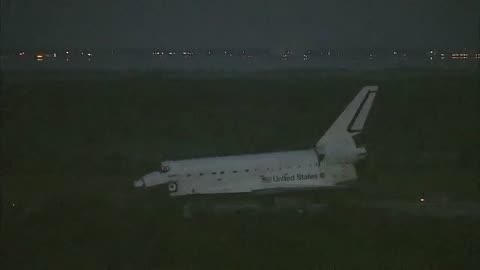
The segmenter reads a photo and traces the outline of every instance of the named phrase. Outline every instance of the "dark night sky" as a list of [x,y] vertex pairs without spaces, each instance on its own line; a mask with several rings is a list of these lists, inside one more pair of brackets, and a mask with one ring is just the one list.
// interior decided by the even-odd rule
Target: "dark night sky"
[[246,47],[294,48],[321,47],[354,48],[359,47],[417,48],[478,47],[480,1],[474,0],[313,0],[288,1],[284,0],[196,0],[82,0],[2,0],[2,46],[27,48],[38,47],[94,47],[98,48],[125,47],[143,48],[152,47]]

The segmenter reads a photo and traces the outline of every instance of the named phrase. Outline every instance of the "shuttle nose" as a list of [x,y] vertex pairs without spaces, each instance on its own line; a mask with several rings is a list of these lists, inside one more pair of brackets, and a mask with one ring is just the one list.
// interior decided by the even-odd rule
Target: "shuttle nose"
[[134,182],[134,187],[137,188],[145,187],[146,188],[157,185],[164,184],[168,183],[168,178],[160,173],[156,171],[151,173],[150,173],[135,181]]
[[143,178],[140,179],[135,181],[134,182],[134,187],[136,188],[140,188],[145,186],[145,184]]

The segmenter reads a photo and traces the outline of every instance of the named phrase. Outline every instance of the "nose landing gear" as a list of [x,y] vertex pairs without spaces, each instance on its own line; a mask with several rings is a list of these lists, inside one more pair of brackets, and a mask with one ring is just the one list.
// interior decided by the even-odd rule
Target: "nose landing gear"
[[168,191],[171,192],[176,192],[177,190],[177,183],[173,182],[170,182],[168,185]]

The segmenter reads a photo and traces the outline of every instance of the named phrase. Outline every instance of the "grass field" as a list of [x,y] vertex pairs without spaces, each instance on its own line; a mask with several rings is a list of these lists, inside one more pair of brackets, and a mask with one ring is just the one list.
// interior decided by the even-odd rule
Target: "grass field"
[[370,157],[362,167],[358,190],[367,197],[380,198],[413,199],[424,193],[443,193],[455,200],[480,200],[480,97],[478,75],[474,72],[420,71],[386,72],[322,74],[318,76],[238,77],[227,79],[168,79],[152,74],[135,74],[114,79],[98,76],[84,80],[77,78],[62,80],[51,74],[49,79],[17,75],[3,83],[2,162],[3,211],[0,244],[0,269],[7,269],[293,269],[470,269],[480,267],[480,220],[473,218],[439,219],[428,217],[393,216],[379,210],[335,209],[314,217],[274,215],[256,216],[233,215],[185,220],[179,216],[176,202],[160,196],[154,191],[133,191],[132,180],[157,168],[161,160],[308,148],[313,146],[358,90],[365,84],[377,84],[381,87],[364,135]]

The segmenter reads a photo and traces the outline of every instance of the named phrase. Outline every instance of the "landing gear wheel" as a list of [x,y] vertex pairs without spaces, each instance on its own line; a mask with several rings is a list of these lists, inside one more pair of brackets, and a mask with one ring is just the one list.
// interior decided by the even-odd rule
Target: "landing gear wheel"
[[171,183],[169,183],[168,186],[168,190],[171,192],[173,192],[177,191],[177,184],[173,182]]

